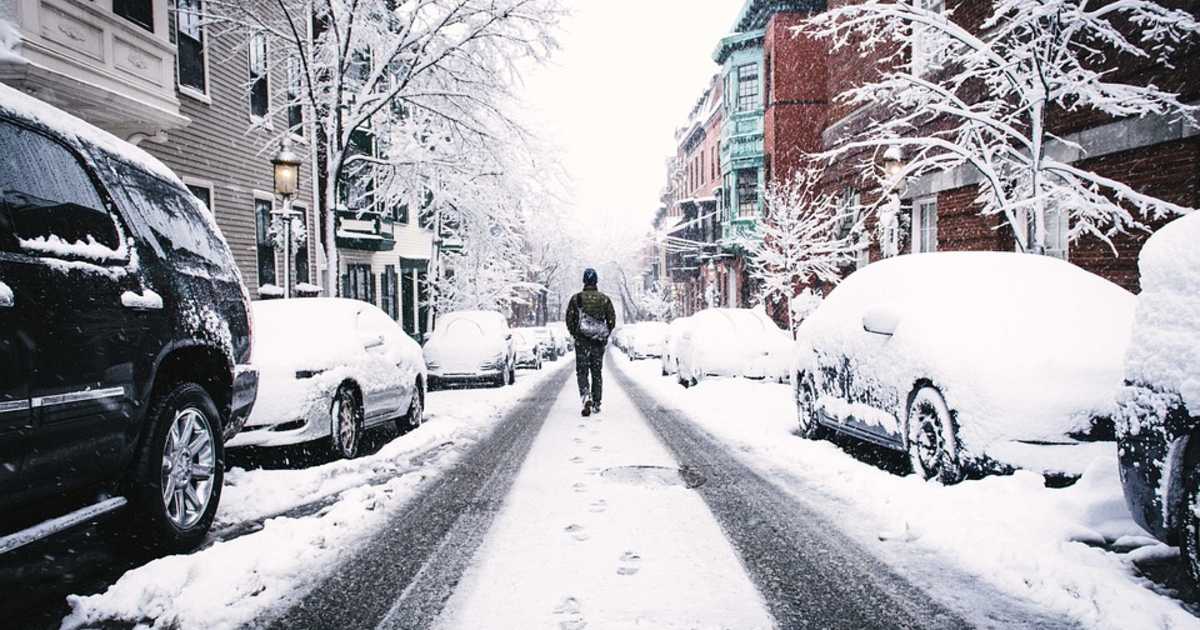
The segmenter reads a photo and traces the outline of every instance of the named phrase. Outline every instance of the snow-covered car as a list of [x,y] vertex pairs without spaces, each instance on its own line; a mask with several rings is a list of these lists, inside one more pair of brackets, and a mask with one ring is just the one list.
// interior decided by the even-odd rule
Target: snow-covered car
[[407,335],[399,325],[378,308],[362,301],[334,298],[301,298],[255,302],[252,307],[256,329],[254,360],[260,371],[259,399],[241,433],[228,442],[227,447],[277,447],[327,439],[334,457],[351,458],[357,456],[364,432],[395,421],[397,428],[420,426],[423,417],[426,371],[420,346]]
[[627,334],[625,352],[631,359],[636,360],[651,358],[661,358],[668,330],[668,324],[661,322],[639,322],[626,327],[630,329]]
[[678,348],[684,332],[691,321],[691,317],[681,317],[673,320],[669,323],[666,338],[664,339],[663,352],[661,357],[662,371],[663,377],[678,373]]
[[771,351],[765,323],[752,309],[724,308],[709,308],[694,314],[683,330],[675,349],[678,381],[685,386],[692,385],[708,376],[763,378],[768,372],[769,362],[767,358]]
[[512,330],[512,340],[515,364],[518,369],[525,368],[540,370],[543,366],[543,355],[540,339],[528,329],[517,328]]
[[794,341],[789,333],[780,328],[777,323],[768,316],[763,308],[759,307],[749,310],[761,325],[761,338],[757,346],[760,352],[752,358],[744,374],[746,378],[767,380],[782,383],[789,379],[795,346]]
[[1194,439],[1200,435],[1200,231],[1200,215],[1193,214],[1175,220],[1154,234],[1146,243],[1139,257],[1141,283],[1129,352],[1126,357],[1125,378],[1116,425],[1121,476],[1125,497],[1135,521],[1165,543],[1179,546],[1193,580],[1200,585],[1200,441]]
[[565,322],[560,321],[547,324],[558,343],[559,352],[560,356],[565,356],[565,354],[574,350],[574,340],[571,336]]
[[800,434],[811,439],[830,429],[909,454],[914,473],[946,483],[958,482],[968,473],[1022,467],[1070,466],[1078,455],[1096,451],[1079,442],[1090,435],[1097,418],[1113,418],[1134,311],[1134,296],[1113,283],[1053,257],[991,252],[953,252],[906,255],[884,260],[857,271],[840,284],[798,328],[794,383]]
[[538,339],[543,360],[556,361],[559,356],[554,338],[552,333],[547,327],[533,327],[528,330]]
[[456,311],[441,316],[424,348],[424,353],[430,384],[434,387],[450,383],[488,382],[499,387],[515,383],[516,364],[511,331],[504,316],[496,311]]
[[[0,554],[114,511],[123,537],[141,546],[174,553],[192,548],[204,541],[222,500],[224,442],[238,432],[255,404],[258,374],[251,362],[252,332],[249,295],[239,275],[234,256],[209,212],[170,169],[141,149],[18,90],[0,84],[0,144],[6,156],[0,163],[0,512]],[[18,533],[13,531],[45,517],[53,517]]]

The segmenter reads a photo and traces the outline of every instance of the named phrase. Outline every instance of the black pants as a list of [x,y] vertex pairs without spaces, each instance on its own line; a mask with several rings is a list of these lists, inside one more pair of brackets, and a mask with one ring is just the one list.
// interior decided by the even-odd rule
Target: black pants
[[603,360],[607,345],[590,341],[576,340],[576,369],[578,385],[581,397],[590,396],[593,402],[600,403],[602,395],[602,372]]

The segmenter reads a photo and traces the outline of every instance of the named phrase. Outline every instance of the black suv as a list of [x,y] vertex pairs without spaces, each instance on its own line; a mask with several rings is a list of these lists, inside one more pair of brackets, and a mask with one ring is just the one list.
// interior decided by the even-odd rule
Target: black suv
[[167,168],[146,153],[52,107],[0,85],[0,334],[0,536],[0,554],[47,532],[55,522],[12,533],[49,515],[80,507],[56,522],[82,522],[108,511],[117,511],[126,533],[146,546],[175,551],[198,545],[212,523],[220,499],[223,474],[223,442],[241,428],[255,400],[258,377],[248,364],[251,351],[249,299],[228,247],[205,208]]

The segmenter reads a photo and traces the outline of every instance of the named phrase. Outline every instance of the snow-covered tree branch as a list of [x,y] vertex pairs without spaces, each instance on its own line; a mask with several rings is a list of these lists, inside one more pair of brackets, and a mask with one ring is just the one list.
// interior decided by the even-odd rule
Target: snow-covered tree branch
[[829,41],[834,50],[846,49],[880,59],[880,78],[851,90],[842,97],[854,105],[875,108],[877,116],[859,135],[822,155],[826,159],[842,159],[855,153],[897,146],[905,149],[907,164],[900,177],[881,182],[885,189],[902,180],[960,168],[972,170],[980,183],[977,203],[982,214],[999,215],[1011,227],[1021,250],[1039,253],[1046,250],[1048,212],[1069,225],[1068,239],[1089,235],[1111,245],[1114,234],[1146,229],[1145,221],[1191,210],[1143,193],[1119,181],[1076,165],[1082,148],[1051,132],[1052,117],[1060,112],[1091,111],[1116,119],[1152,115],[1195,122],[1200,108],[1151,83],[1135,84],[1116,81],[1112,72],[1122,60],[1138,59],[1166,68],[1182,46],[1200,41],[1200,24],[1195,15],[1147,0],[996,0],[978,29],[969,30],[955,21],[953,12],[928,11],[921,2],[869,0],[816,15],[795,31]]
[[814,163],[797,170],[792,179],[772,184],[764,194],[767,219],[760,226],[763,238],[756,248],[750,266],[751,276],[760,283],[762,301],[786,305],[791,318],[795,312],[793,301],[805,289],[816,283],[836,284],[863,244],[862,214],[858,206],[827,191],[821,186],[824,170]]

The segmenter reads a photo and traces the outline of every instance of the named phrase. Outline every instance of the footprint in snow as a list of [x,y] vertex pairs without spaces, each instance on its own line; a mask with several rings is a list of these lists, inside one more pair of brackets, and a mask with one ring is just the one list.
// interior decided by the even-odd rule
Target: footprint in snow
[[586,472],[588,475],[599,476],[603,473],[603,469],[599,467],[589,467]]
[[554,614],[559,620],[558,625],[561,630],[581,630],[586,627],[587,623],[583,616],[581,604],[576,598],[570,597],[566,597],[554,610]]
[[577,437],[573,438],[573,442],[577,444],[581,444],[585,441],[581,438]]
[[574,492],[579,493],[585,493],[587,490],[587,485],[582,482],[578,482],[573,484],[572,488]]
[[592,446],[590,450],[593,452],[601,452],[603,449],[603,447],[599,445],[595,445],[597,446]]
[[629,576],[636,574],[640,569],[641,557],[637,554],[631,551],[626,551],[621,557],[619,562],[617,571],[618,575]]
[[587,534],[586,530],[582,525],[576,524],[572,524],[564,528],[564,531],[577,541],[585,541],[591,537]]
[[577,456],[570,458],[569,462],[576,464],[580,464],[584,462],[583,458],[579,456]]
[[607,510],[607,504],[606,500],[602,499],[597,499],[591,503],[589,507],[589,511],[595,513],[601,513]]

